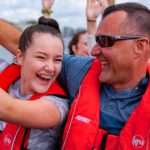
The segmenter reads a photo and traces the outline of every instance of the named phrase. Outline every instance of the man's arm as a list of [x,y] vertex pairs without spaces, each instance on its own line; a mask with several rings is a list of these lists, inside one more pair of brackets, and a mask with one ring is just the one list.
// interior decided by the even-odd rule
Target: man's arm
[[18,47],[19,40],[21,33],[19,30],[12,25],[2,19],[0,19],[0,45],[1,45],[5,48],[10,52],[15,55],[16,50]]

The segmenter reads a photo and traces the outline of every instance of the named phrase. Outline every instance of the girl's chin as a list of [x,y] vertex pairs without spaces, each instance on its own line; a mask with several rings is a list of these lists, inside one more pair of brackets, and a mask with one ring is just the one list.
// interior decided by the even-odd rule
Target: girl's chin
[[47,92],[48,88],[46,89],[41,89],[35,90],[35,93],[42,93],[40,94]]

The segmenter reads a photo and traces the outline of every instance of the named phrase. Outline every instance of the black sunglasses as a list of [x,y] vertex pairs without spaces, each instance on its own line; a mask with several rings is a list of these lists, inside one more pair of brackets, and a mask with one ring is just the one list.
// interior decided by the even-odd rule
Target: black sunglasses
[[101,48],[104,48],[113,46],[116,41],[123,40],[135,39],[142,38],[142,36],[115,36],[101,35],[97,35],[95,36],[96,42]]

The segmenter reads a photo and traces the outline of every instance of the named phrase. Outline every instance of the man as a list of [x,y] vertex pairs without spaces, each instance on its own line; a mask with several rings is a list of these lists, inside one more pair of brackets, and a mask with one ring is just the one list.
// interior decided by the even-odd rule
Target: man
[[[96,56],[96,60],[89,57],[81,57],[65,56],[64,61],[63,68],[60,76],[60,80],[63,86],[68,92],[71,105],[71,109],[68,118],[67,124],[64,131],[62,149],[67,150],[85,150],[90,149],[123,150],[129,150],[136,149],[145,150],[150,148],[150,109],[149,105],[150,101],[150,89],[149,80],[150,68],[147,63],[149,56],[150,47],[149,43],[150,31],[149,29],[150,25],[150,10],[144,6],[136,3],[124,3],[110,6],[104,11],[103,18],[96,32],[96,41],[97,43],[92,50],[92,55]],[[9,37],[9,33],[5,30],[7,38],[6,43],[13,41]]]
[[[149,71],[150,67],[147,68],[147,63],[149,56],[150,47],[149,43],[150,31],[150,12],[148,8],[139,4],[133,3],[125,3],[123,4],[113,5],[109,7],[104,11],[103,18],[97,30],[96,39],[97,44],[95,46],[92,50],[91,54],[94,55],[101,64],[101,69],[97,70],[100,68],[98,62],[92,62],[94,63],[88,71],[85,67],[89,66],[90,60],[87,60],[87,64],[82,58],[82,62],[74,58],[68,57],[70,58],[64,60],[65,74],[63,85],[67,83],[67,89],[72,99],[74,97],[73,93],[77,92],[77,87],[81,84],[79,91],[71,106],[71,109],[68,118],[67,124],[64,132],[62,149],[67,150],[71,149],[75,150],[100,149],[119,150],[142,149],[142,150],[149,149],[150,125],[150,108],[149,104],[150,102],[149,98],[150,94],[148,82],[149,78]],[[97,74],[100,70],[100,75]],[[98,77],[100,82],[98,84]],[[80,77],[84,75],[84,78]]]

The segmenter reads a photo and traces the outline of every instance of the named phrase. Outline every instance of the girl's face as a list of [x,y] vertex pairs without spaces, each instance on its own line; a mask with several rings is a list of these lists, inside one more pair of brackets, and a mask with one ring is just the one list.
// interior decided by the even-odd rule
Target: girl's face
[[20,50],[18,50],[17,54],[17,58],[18,62],[21,66],[21,94],[31,94],[37,92],[37,93],[41,93],[46,92],[52,83],[57,77],[60,72],[62,64],[63,54],[63,44],[61,40],[59,38],[48,33],[34,33],[32,37],[32,42],[30,46],[26,49],[25,53],[22,54]]

